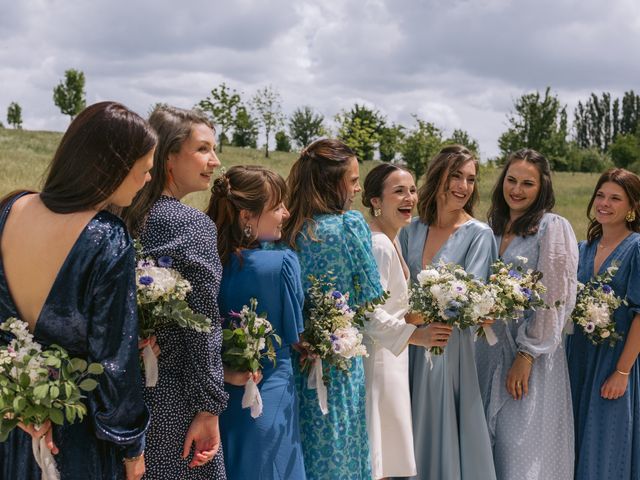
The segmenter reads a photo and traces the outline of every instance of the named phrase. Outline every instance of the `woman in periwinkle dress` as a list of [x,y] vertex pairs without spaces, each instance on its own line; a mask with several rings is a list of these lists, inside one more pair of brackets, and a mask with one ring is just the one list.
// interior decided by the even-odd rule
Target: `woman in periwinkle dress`
[[416,475],[411,416],[407,414],[411,409],[408,375],[408,344],[426,347],[436,346],[444,347],[452,330],[450,326],[438,323],[425,328],[418,328],[410,322],[407,281],[409,272],[400,252],[397,236],[400,229],[411,222],[412,211],[417,201],[416,187],[412,174],[403,168],[389,163],[382,163],[370,171],[365,180],[362,203],[369,208],[372,217],[369,222],[372,232],[373,254],[377,264],[382,285],[389,295],[386,301],[365,324],[365,342],[368,355],[364,360],[367,401],[367,422],[371,452],[373,478],[404,477]]
[[[288,208],[291,214],[284,228],[283,238],[296,252],[301,265],[303,286],[306,290],[310,285],[308,275],[322,276],[330,273],[335,279],[335,289],[350,295],[349,303],[353,307],[378,298],[383,294],[375,261],[371,253],[371,233],[361,213],[349,210],[356,194],[360,191],[358,163],[355,152],[338,140],[320,139],[305,148],[291,170],[288,180]],[[329,414],[323,415],[318,404],[317,392],[307,387],[307,375],[296,368],[296,384],[300,401],[300,420],[302,444],[307,478],[329,480],[370,480],[371,472],[365,413],[365,381],[362,358],[357,356],[353,359],[349,376],[333,368],[329,369],[328,404]]]
[[[418,475],[414,478],[425,480],[440,479],[491,480],[496,478],[474,358],[473,331],[454,328],[442,355],[431,355],[431,362],[427,359],[423,348],[409,346],[409,366],[414,442]],[[427,266],[440,261],[457,264],[479,279],[485,280],[497,255],[496,247],[491,228],[472,217],[473,206],[477,199],[476,177],[478,166],[477,161],[467,148],[457,145],[445,147],[430,161],[425,180],[418,193],[418,216],[400,232],[400,243],[413,280]]]
[[238,372],[225,368],[226,389],[229,394],[228,408],[220,417],[221,438],[225,449],[225,463],[228,479],[280,480],[306,480],[299,429],[297,397],[293,377],[291,345],[299,342],[299,333],[303,330],[302,307],[304,299],[297,256],[290,250],[269,250],[261,248],[260,242],[274,242],[280,239],[283,222],[290,216],[283,202],[286,191],[285,181],[277,174],[260,166],[234,166],[215,181],[207,213],[216,223],[218,230],[218,247],[223,266],[223,274],[219,297],[219,305],[222,316],[230,319],[229,312],[239,312],[254,297],[257,301],[257,313],[264,314],[282,340],[280,345],[276,345],[276,365],[265,358],[261,363],[262,379],[258,385],[263,405],[262,415],[253,419],[249,408],[242,408],[243,388],[251,374],[247,372]]
[[607,342],[594,346],[578,326],[568,340],[567,351],[575,424],[575,478],[579,480],[623,479],[628,480],[640,478],[640,367],[638,357],[640,344],[640,177],[626,170],[618,168],[607,171],[599,178],[587,210],[591,222],[587,234],[587,240],[579,245],[578,281],[585,283],[615,265],[619,268],[610,284],[615,294],[628,301],[614,312],[616,331],[623,336],[612,348]]
[[[101,102],[88,107],[75,118],[62,138],[47,173],[42,192],[14,192],[0,202],[0,232],[2,236],[0,271],[0,324],[14,316],[26,322],[36,341],[45,346],[60,345],[73,356],[104,365],[104,373],[96,377],[99,386],[86,394],[87,414],[81,422],[51,426],[48,421],[39,433],[32,426],[24,428],[35,437],[46,435],[62,480],[139,480],[144,472],[145,431],[149,421],[149,412],[143,401],[138,346],[134,249],[124,223],[104,208],[110,205],[121,207],[129,205],[137,192],[150,178],[156,135],[144,120],[122,105],[114,102]],[[16,428],[0,446],[0,478],[8,480],[37,480],[42,475],[34,459],[30,437]],[[0,332],[0,344],[10,343],[7,332]]]
[[565,352],[563,346],[563,331],[575,303],[578,254],[575,236],[568,220],[550,212],[555,204],[549,165],[545,157],[533,150],[524,149],[511,154],[493,190],[489,221],[497,240],[501,257],[504,262],[543,272],[541,283],[548,289],[543,298],[552,308],[526,312],[521,318],[512,319],[507,323],[500,321],[492,326],[499,342],[492,346],[482,339],[476,343],[476,356],[480,385],[492,443],[497,477],[502,480],[569,480],[573,478],[574,446],[572,406]]
[[158,382],[156,386],[145,388],[145,400],[150,408],[152,420],[148,435],[146,479],[217,480],[226,478],[219,432],[218,417],[226,407],[227,395],[224,390],[223,370],[221,359],[221,326],[218,312],[217,299],[222,270],[217,251],[216,228],[212,220],[202,212],[182,203],[181,199],[189,193],[208,189],[213,172],[220,164],[215,152],[215,133],[209,120],[199,112],[161,105],[152,112],[149,121],[159,136],[151,182],[142,190],[124,216],[131,230],[140,236],[144,255],[157,259],[162,256],[171,257],[175,269],[191,283],[192,290],[185,299],[191,309],[212,319],[211,332],[197,332],[191,329],[172,327],[160,329],[157,333],[157,341],[161,351],[158,361]]

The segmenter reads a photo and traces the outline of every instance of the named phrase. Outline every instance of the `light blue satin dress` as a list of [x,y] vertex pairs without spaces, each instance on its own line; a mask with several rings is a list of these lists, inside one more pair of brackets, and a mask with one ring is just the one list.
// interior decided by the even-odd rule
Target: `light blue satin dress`
[[[418,476],[412,478],[423,480],[445,479],[450,480],[489,480],[496,479],[490,442],[478,380],[474,355],[474,331],[454,329],[443,355],[432,355],[433,368],[427,361],[424,348],[410,346],[409,367],[414,443]],[[471,219],[454,232],[432,259],[434,264],[440,261],[457,264],[478,278],[485,279],[493,262],[497,256],[497,250],[492,230],[484,223]],[[414,218],[411,224],[402,230],[399,237],[403,255],[409,266],[412,282],[422,269],[422,256],[429,229],[427,225]]]

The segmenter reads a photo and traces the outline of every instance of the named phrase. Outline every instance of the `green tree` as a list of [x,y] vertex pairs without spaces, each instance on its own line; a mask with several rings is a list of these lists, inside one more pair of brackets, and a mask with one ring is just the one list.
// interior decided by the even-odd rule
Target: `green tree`
[[289,138],[283,130],[279,130],[281,131],[276,132],[275,136],[276,144],[276,151],[287,152],[291,152],[291,143]]
[[389,162],[394,160],[400,151],[402,141],[404,137],[404,126],[393,123],[391,126],[385,126],[381,128],[379,140],[379,145],[380,161]]
[[531,148],[540,152],[548,158],[553,169],[560,167],[565,157],[568,145],[567,140],[567,120],[566,105],[562,105],[556,96],[552,94],[548,86],[543,95],[538,92],[523,95],[514,102],[514,111],[506,116],[510,125],[507,131],[500,136],[498,142],[503,162],[511,152],[523,148]]
[[65,72],[65,78],[53,89],[53,97],[55,105],[58,106],[63,114],[69,115],[71,120],[86,107],[85,76],[81,70],[70,69]]
[[630,134],[619,134],[609,148],[609,153],[616,167],[629,168],[633,165],[636,169],[640,163],[640,139],[638,135]]
[[425,172],[429,159],[439,151],[442,145],[442,131],[432,123],[422,120],[415,115],[416,126],[406,134],[401,146],[402,159],[406,163],[407,167],[413,171],[418,180]]
[[20,105],[16,102],[11,102],[8,108],[7,113],[7,119],[8,125],[12,126],[16,129],[21,129],[23,120],[22,119],[22,110]]
[[257,148],[257,144],[258,128],[256,120],[254,119],[244,106],[238,106],[233,126],[232,145],[240,147],[246,147]]
[[269,139],[272,132],[284,125],[284,116],[282,112],[280,94],[272,86],[268,86],[256,92],[253,98],[253,106],[258,116],[258,120],[264,129],[266,141],[265,146],[265,157],[269,157]]
[[323,125],[324,117],[321,113],[315,113],[312,108],[308,106],[304,106],[295,110],[291,116],[289,122],[289,132],[291,137],[300,149],[305,147],[316,139],[324,135],[326,130]]
[[199,102],[198,107],[208,114],[217,129],[219,133],[219,151],[222,152],[224,142],[223,139],[228,138],[227,134],[229,130],[233,125],[237,110],[241,104],[241,96],[233,89],[229,89],[224,82],[210,91],[212,93],[205,99]]
[[360,160],[373,160],[375,151],[379,141],[382,128],[385,126],[385,119],[378,111],[370,109],[363,105],[355,104],[353,108],[347,112],[343,111],[336,115],[335,119],[339,125],[338,137],[354,150]]
[[611,157],[606,153],[602,152],[597,148],[582,148],[576,143],[571,143],[568,149],[566,157],[566,170],[577,172],[584,172],[599,173],[614,166]]
[[449,138],[448,138],[442,143],[448,145],[454,144],[461,145],[467,148],[479,159],[479,145],[477,141],[469,135],[469,133],[464,130],[460,129],[455,129]]

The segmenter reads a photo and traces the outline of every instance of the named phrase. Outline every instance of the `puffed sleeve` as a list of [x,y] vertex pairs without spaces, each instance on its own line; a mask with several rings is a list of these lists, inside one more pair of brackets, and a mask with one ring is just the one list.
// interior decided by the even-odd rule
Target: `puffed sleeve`
[[89,412],[94,424],[97,438],[122,446],[124,457],[136,457],[143,451],[145,446],[145,432],[149,423],[149,412],[143,400],[141,375],[139,362],[135,272],[135,252],[123,227],[116,235],[120,238],[112,238],[94,269],[96,276],[90,291],[92,297],[88,330],[88,361],[103,364],[104,373],[96,377],[99,386],[87,395]]
[[281,276],[282,285],[281,290],[281,298],[283,321],[285,328],[284,332],[278,332],[282,335],[283,345],[296,344],[299,340],[299,335],[304,329],[304,325],[302,312],[304,299],[304,293],[301,280],[301,270],[297,256],[292,250],[285,250],[284,252]]
[[483,228],[475,233],[465,256],[464,263],[464,269],[469,273],[474,275],[474,277],[484,281],[488,277],[491,266],[498,256],[497,248],[494,236],[492,230],[487,226],[482,224]]
[[[539,258],[537,268],[543,275],[541,282],[547,290],[542,299],[552,308],[536,310],[531,316],[519,329],[516,340],[519,349],[523,350],[535,357],[540,355],[553,353],[562,340],[563,329],[575,305],[577,285],[578,251],[577,242],[572,228],[567,220],[554,214],[549,218],[546,231],[541,232]],[[555,307],[557,301],[559,306]]]
[[379,270],[381,286],[391,294],[385,303],[379,306],[372,312],[367,315],[368,320],[365,324],[365,331],[372,341],[391,351],[396,357],[403,351],[416,327],[403,321],[408,308],[408,298],[406,294],[406,282],[393,244],[386,237],[380,241],[374,241],[372,252]]

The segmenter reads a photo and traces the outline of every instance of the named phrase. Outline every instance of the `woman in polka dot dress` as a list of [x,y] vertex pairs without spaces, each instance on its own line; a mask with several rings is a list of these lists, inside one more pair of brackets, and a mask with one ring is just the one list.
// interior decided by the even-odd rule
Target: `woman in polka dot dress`
[[212,332],[200,333],[187,329],[169,328],[157,331],[157,341],[161,351],[159,358],[159,379],[156,387],[145,388],[145,399],[151,412],[152,422],[147,435],[146,464],[146,479],[188,480],[193,479],[217,480],[226,478],[217,417],[226,408],[227,396],[224,390],[223,371],[221,360],[221,329],[217,304],[217,298],[222,271],[218,255],[215,224],[203,213],[181,203],[180,199],[189,193],[208,189],[212,173],[220,164],[215,154],[215,138],[213,128],[207,119],[196,112],[163,106],[154,110],[148,122],[158,131],[159,141],[155,154],[152,180],[135,199],[131,208],[123,213],[130,230],[139,235],[145,254],[155,258],[166,256],[173,258],[173,265],[192,285],[193,289],[187,298],[188,306],[212,319]]

